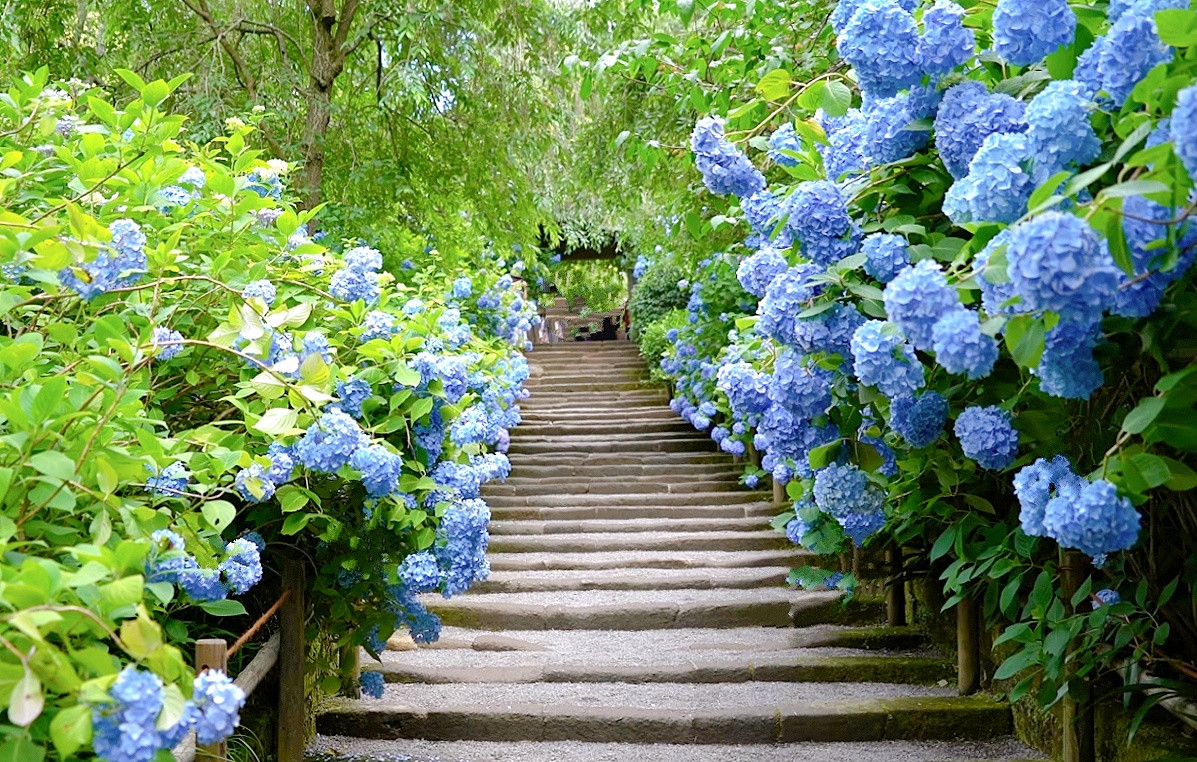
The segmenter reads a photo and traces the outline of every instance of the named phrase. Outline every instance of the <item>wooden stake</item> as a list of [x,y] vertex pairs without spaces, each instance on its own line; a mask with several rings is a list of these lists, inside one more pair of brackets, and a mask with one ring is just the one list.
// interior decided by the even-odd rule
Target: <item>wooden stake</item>
[[887,589],[887,625],[891,627],[901,627],[907,625],[907,619],[905,589],[905,583],[901,578],[903,571],[903,563],[901,549],[896,546],[892,545],[886,550],[886,560],[890,577]]
[[[209,670],[218,670],[227,673],[228,650],[226,641],[222,639],[201,639],[196,642],[195,652],[196,656],[196,669],[197,673]],[[197,746],[196,755],[197,762],[227,762],[227,743],[223,741],[215,744]]]
[[[1095,749],[1095,731],[1092,701],[1089,696],[1075,697],[1071,693],[1061,701],[1061,715],[1063,738],[1063,762],[1094,762],[1096,758]],[[1066,603],[1071,609],[1071,599],[1091,574],[1091,562],[1085,554],[1074,550],[1062,550],[1060,557],[1062,588]],[[1089,686],[1086,681],[1085,692],[1089,693]],[[1086,606],[1083,600],[1079,607]]]
[[776,506],[784,505],[787,501],[785,485],[775,479],[772,481],[773,487],[773,501]]
[[980,652],[978,610],[976,602],[969,598],[965,598],[956,605],[957,617],[958,685],[959,695],[968,695],[980,690]]
[[278,761],[283,762],[303,762],[307,721],[304,670],[306,655],[306,645],[304,641],[304,623],[306,612],[306,589],[305,570],[302,560],[288,559],[283,563],[282,586],[294,592],[279,612],[280,642],[278,665],[279,675],[279,709],[277,723]]

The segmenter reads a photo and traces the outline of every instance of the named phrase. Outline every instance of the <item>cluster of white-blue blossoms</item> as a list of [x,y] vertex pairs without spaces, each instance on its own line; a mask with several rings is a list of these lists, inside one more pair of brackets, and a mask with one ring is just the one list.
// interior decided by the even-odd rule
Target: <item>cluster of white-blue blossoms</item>
[[187,552],[184,537],[170,530],[158,530],[150,536],[153,544],[146,566],[146,578],[148,582],[164,582],[176,585],[193,600],[199,602],[221,600],[232,594],[241,595],[247,592],[261,580],[263,572],[260,553],[266,544],[258,533],[250,533],[226,545],[218,564],[208,567],[202,566],[196,557]]
[[[1126,271],[1116,264],[1105,237],[1069,204],[1026,218],[1028,198],[1050,178],[1075,176],[1097,161],[1103,149],[1091,117],[1109,105],[1119,106],[1153,67],[1176,56],[1159,38],[1154,13],[1189,6],[1187,0],[1129,0],[1111,6],[1109,27],[1079,59],[1074,78],[1048,82],[1024,100],[958,74],[979,52],[963,8],[951,0],[840,0],[831,17],[842,57],[852,64],[863,105],[839,117],[817,114],[828,141],[817,146],[829,179],[771,188],[741,149],[726,139],[721,119],[702,119],[691,137],[696,164],[711,192],[739,197],[739,208],[751,229],[736,276],[745,290],[759,299],[757,324],[715,357],[702,356],[698,329],[671,330],[663,370],[675,379],[674,409],[733,453],[738,442],[753,441],[774,480],[809,479],[813,490],[826,469],[847,467],[841,459],[816,474],[807,461],[812,449],[844,439],[827,415],[843,398],[855,405],[859,385],[882,395],[880,424],[866,419],[855,439],[875,447],[882,460],[878,474],[895,471],[892,442],[916,449],[936,444],[950,421],[959,453],[984,469],[1006,470],[1019,459],[1019,437],[1014,404],[970,406],[953,414],[948,398],[924,388],[935,371],[975,381],[992,375],[1001,362],[1000,342],[1009,318],[1025,316],[1046,322],[1045,348],[1033,373],[1045,395],[1086,400],[1105,382],[1095,352],[1102,344],[1105,317],[1146,318],[1157,309],[1168,286],[1183,276],[1197,259],[1197,224],[1176,210],[1135,194],[1122,198],[1122,226],[1131,263]],[[896,232],[864,233],[848,202],[860,172],[905,159],[930,146],[954,180],[942,209],[957,225],[1002,225],[970,265],[945,268]],[[993,54],[1013,66],[1034,66],[1076,39],[1076,15],[1064,0],[999,0],[993,15]],[[1067,515],[1060,501],[1050,531],[1033,532],[1100,557],[1133,544],[1132,507],[1106,482],[1079,490]],[[1173,116],[1158,125],[1147,146],[1168,142],[1190,174],[1197,177],[1197,85],[1179,92]],[[862,270],[880,284],[884,314],[862,314],[851,300],[828,300],[840,267]],[[845,511],[843,502],[813,500],[859,543],[884,523],[863,487],[853,493],[865,510]],[[794,167],[805,149],[788,123],[769,136],[768,155],[773,164]],[[1095,538],[1089,516],[1117,518],[1114,537]],[[793,537],[806,533],[805,523],[795,518]],[[702,303],[691,299],[691,324]]]

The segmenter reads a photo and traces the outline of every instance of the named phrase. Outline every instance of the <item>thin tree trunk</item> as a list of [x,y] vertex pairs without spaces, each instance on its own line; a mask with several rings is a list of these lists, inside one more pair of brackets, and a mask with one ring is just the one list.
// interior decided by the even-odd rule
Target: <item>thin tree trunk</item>
[[308,98],[308,106],[302,143],[304,165],[301,192],[301,206],[308,210],[318,205],[322,198],[322,184],[325,159],[325,140],[331,119],[331,99],[336,80],[343,70],[346,53],[345,44],[359,6],[359,0],[345,0],[339,16],[333,0],[308,0],[313,17],[313,47]]

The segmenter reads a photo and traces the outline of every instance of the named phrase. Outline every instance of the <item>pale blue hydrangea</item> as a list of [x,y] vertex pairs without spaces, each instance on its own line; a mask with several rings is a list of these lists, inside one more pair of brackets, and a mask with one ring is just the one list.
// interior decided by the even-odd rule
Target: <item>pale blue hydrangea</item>
[[1036,371],[1042,391],[1053,396],[1068,399],[1089,399],[1093,393],[1104,384],[1104,375],[1094,356],[1094,349],[1102,338],[1100,322],[1062,320],[1047,333],[1044,350]]
[[428,551],[424,551],[408,555],[400,565],[397,572],[399,579],[407,588],[416,593],[430,592],[438,589],[442,583],[444,575],[434,554]]
[[954,430],[965,455],[986,469],[1001,470],[1010,466],[1017,458],[1019,437],[1011,422],[1009,413],[996,406],[973,406],[965,409],[956,420]]
[[892,324],[872,319],[857,328],[851,339],[851,350],[854,361],[854,373],[862,384],[875,387],[888,397],[894,398],[911,395],[924,386],[924,370],[910,344],[904,340],[899,329]]
[[807,361],[805,355],[791,349],[787,349],[777,356],[773,375],[768,386],[768,395],[771,402],[784,407],[798,417],[810,419],[825,414],[832,404],[832,386],[834,374]]
[[972,222],[989,222],[1012,223],[1025,213],[1028,201],[1035,187],[1031,171],[1033,164],[1033,149],[1030,139],[1022,133],[997,133],[987,135],[969,165],[968,174],[954,183],[945,196],[943,210],[956,225]]
[[764,297],[771,283],[779,276],[786,272],[789,266],[785,257],[781,252],[769,246],[764,246],[754,254],[742,260],[737,270],[737,278],[746,291],[758,297]]
[[896,0],[863,0],[839,34],[837,46],[839,53],[854,69],[862,90],[875,97],[887,97],[918,83],[923,75],[923,64],[920,54],[920,36],[914,17]]
[[268,478],[266,470],[256,463],[239,471],[234,479],[234,486],[239,495],[248,502],[259,503],[270,500],[274,495],[276,487],[273,481]]
[[711,191],[718,195],[733,195],[743,198],[748,198],[766,186],[764,177],[752,164],[744,152],[724,139],[724,121],[717,117],[706,117],[699,120],[692,134],[691,145],[697,167],[703,176],[704,182]]
[[894,234],[876,233],[865,237],[861,248],[867,259],[863,268],[868,274],[883,283],[890,283],[909,263],[908,243],[904,237]]
[[786,152],[801,153],[802,149],[802,143],[800,138],[796,133],[792,123],[786,123],[774,131],[769,138],[769,158],[777,164],[784,167],[793,167],[800,163],[798,159]]
[[838,519],[854,514],[869,514],[880,510],[884,500],[884,493],[878,488],[870,483],[866,474],[855,465],[833,463],[816,472],[813,490],[814,501],[820,510]]
[[402,458],[380,444],[372,444],[354,451],[350,459],[350,465],[362,474],[362,483],[370,497],[385,497],[397,492],[402,468]]
[[912,395],[899,396],[892,400],[890,410],[890,426],[912,447],[920,448],[928,446],[938,439],[946,424],[949,407],[947,400],[937,392],[929,391],[916,396]]
[[[633,278],[637,280],[642,279],[652,263],[644,254],[638,255],[633,268]],[[748,200],[745,200],[746,205]]]
[[458,300],[464,300],[471,296],[473,291],[473,283],[470,277],[466,276],[461,276],[454,280],[452,286],[452,297]]
[[286,483],[292,478],[294,466],[294,459],[292,448],[277,442],[272,442],[268,448],[267,456],[272,462],[266,472],[266,477],[277,486]]
[[205,602],[226,599],[228,590],[222,581],[219,573],[216,569],[200,568],[191,565],[187,565],[178,571],[178,583],[187,595],[195,601],[200,603]]
[[795,545],[802,546],[802,537],[806,534],[810,532],[810,526],[802,519],[796,516],[788,522],[785,528],[787,539]]
[[[1179,225],[1168,225],[1180,215],[1178,211],[1139,196],[1132,196],[1123,200],[1123,228],[1133,265],[1133,276],[1120,271],[1119,282],[1111,312],[1122,316],[1136,318],[1149,316],[1157,309],[1168,286],[1183,276],[1192,266],[1197,255],[1197,220],[1191,219]],[[1176,262],[1170,261],[1175,252]]]
[[748,416],[763,414],[770,405],[768,391],[770,376],[757,370],[747,362],[737,362],[724,365],[717,371],[717,388],[725,394],[737,415]]
[[809,354],[816,353],[839,354],[843,359],[852,360],[852,343],[854,332],[867,320],[853,304],[837,303],[833,308],[807,318],[801,318],[794,321],[792,345]]
[[1147,2],[1136,2],[1115,21],[1101,42],[1100,53],[1097,58],[1097,71],[1101,81],[1101,87],[1119,107],[1123,104],[1137,85],[1155,66],[1172,60],[1175,51],[1160,40],[1154,17],[1155,11],[1170,8],[1188,8],[1189,0],[1147,0]]
[[931,8],[925,11],[922,18],[924,29],[919,51],[924,71],[934,79],[947,74],[973,57],[976,45],[974,32],[963,25],[964,9],[952,0],[938,0]]
[[158,495],[180,495],[185,493],[191,474],[180,460],[172,463],[157,473],[147,464],[146,469],[152,474],[146,478],[146,488],[150,493]]
[[846,202],[838,186],[828,181],[807,181],[799,184],[783,202],[783,212],[786,217],[786,226],[801,245],[803,255],[814,263],[825,267],[855,253],[859,247],[861,232],[851,219]]
[[146,271],[148,262],[144,249],[147,240],[139,225],[128,219],[118,219],[107,226],[112,239],[93,259],[73,267],[62,268],[59,272],[59,279],[63,286],[73,289],[86,300],[90,300],[101,294],[114,289],[128,287],[137,282]]
[[323,414],[317,422],[313,423],[294,448],[294,455],[298,461],[311,470],[324,473],[334,473],[349,462],[354,453],[367,445],[367,438],[355,420],[341,410],[331,409]]
[[[887,523],[884,510],[878,509],[873,511],[853,512],[836,518],[838,522],[857,547],[862,547],[869,537],[881,531]],[[833,588],[838,584],[839,580],[835,580],[829,587]]]
[[1026,107],[1023,103],[1006,94],[990,93],[984,84],[969,80],[954,86],[945,93],[934,123],[935,144],[946,169],[957,179],[968,175],[970,163],[987,137],[992,134],[1024,132],[1027,128],[1024,116]]
[[374,248],[358,246],[345,252],[344,259],[346,267],[363,273],[374,272],[382,268],[383,261],[381,253]]
[[960,308],[961,304],[956,290],[949,285],[939,263],[928,259],[903,269],[884,289],[884,306],[888,318],[902,330],[916,348],[925,351],[931,350],[934,342],[933,328],[937,321],[945,315]]
[[329,292],[340,301],[351,302],[360,300],[369,305],[374,304],[379,299],[380,291],[377,274],[369,271],[363,271],[348,266],[335,272],[330,279]]
[[993,43],[995,52],[1009,63],[1020,66],[1027,66],[1041,61],[1062,46],[1070,44],[1074,41],[1077,19],[1066,0],[999,0],[993,14]]
[[304,334],[301,344],[301,362],[306,360],[312,355],[319,355],[326,364],[332,362],[332,348],[327,338],[322,330],[311,330]]
[[1192,85],[1178,92],[1170,126],[1170,138],[1177,155],[1191,178],[1197,183],[1197,85]]
[[845,116],[836,118],[826,116],[821,110],[817,116],[826,134],[827,144],[819,143],[815,145],[822,156],[827,177],[837,179],[845,174],[865,171],[874,164],[869,152],[869,140],[867,134],[869,119],[858,109],[850,109]]
[[150,672],[129,665],[119,675],[109,691],[112,703],[92,707],[92,745],[97,757],[108,762],[152,762],[160,749],[169,748],[169,741],[186,733],[189,725],[169,729],[164,733],[157,729],[156,723],[163,706],[165,695],[162,680]]
[[949,312],[939,319],[933,327],[933,347],[936,357],[936,363],[952,374],[966,374],[968,378],[973,380],[985,377],[991,373],[1000,351],[994,338],[982,332],[979,315],[976,311],[961,308]]
[[255,298],[259,298],[263,300],[267,306],[273,305],[277,295],[277,288],[268,280],[263,279],[248,283],[242,292],[243,298],[248,299]]
[[1103,567],[1110,553],[1130,549],[1137,541],[1140,529],[1140,516],[1129,499],[1119,496],[1116,486],[1105,480],[1098,480],[1078,489],[1066,490],[1048,503],[1043,520],[1043,525],[1048,535],[1063,547],[1080,550],[1093,558],[1095,567]]
[[[838,34],[842,33],[856,11],[864,4],[865,0],[839,0],[837,1],[830,17],[830,22],[833,28]],[[900,7],[907,11],[912,11],[918,6],[918,0],[899,0]]]
[[233,734],[240,722],[239,712],[244,707],[246,699],[245,693],[223,671],[210,669],[196,676],[193,687],[193,701],[196,711],[194,726],[198,743],[205,745],[219,743]]
[[1051,310],[1065,320],[1092,321],[1100,317],[1104,309],[1113,302],[1119,272],[1110,254],[1106,241],[1084,221],[1070,214],[1050,211],[1010,228],[1007,248],[1008,274],[1013,291],[1021,297],[1021,306],[1028,310]]
[[882,164],[901,161],[911,156],[926,146],[930,139],[930,131],[923,129],[910,129],[913,123],[933,116],[940,100],[935,89],[915,87],[908,93],[900,93],[888,98],[868,98],[861,111],[867,117],[865,133],[868,143],[868,153],[873,163]]
[[220,565],[219,570],[229,588],[237,594],[243,594],[247,592],[262,579],[263,573],[259,547],[254,541],[247,537],[242,537],[228,544],[225,549],[226,558]]
[[797,316],[805,309],[808,302],[821,293],[823,285],[810,283],[810,278],[823,274],[823,269],[816,264],[802,264],[790,268],[772,279],[758,307],[759,322],[757,328],[760,333],[784,344],[793,343]]
[[153,348],[156,352],[155,356],[157,360],[170,361],[185,349],[184,338],[180,332],[164,327],[154,327],[151,342]]
[[382,311],[375,310],[366,314],[363,325],[362,342],[369,341],[375,339],[389,340],[398,330],[394,316]]
[[974,267],[977,274],[975,280],[981,292],[983,310],[991,317],[1004,314],[1014,314],[1022,310],[1017,301],[1010,303],[1018,297],[1008,279],[1003,277],[1003,283],[992,283],[986,276],[990,258],[1000,249],[1008,245],[1009,239],[1009,229],[1005,229],[988,242],[986,246],[974,259]]
[[1058,455],[1049,460],[1041,458],[1019,470],[1013,479],[1014,490],[1020,504],[1020,524],[1025,534],[1032,536],[1047,536],[1048,532],[1043,523],[1048,503],[1059,494],[1071,494],[1082,489],[1086,481],[1073,472],[1071,463],[1066,457]]
[[1085,166],[1097,158],[1101,151],[1101,143],[1090,122],[1091,99],[1084,94],[1082,85],[1072,80],[1051,81],[1026,107],[1026,120],[1029,125],[1027,133],[1034,152],[1037,174],[1045,178],[1062,170]]
[[1119,593],[1111,589],[1101,589],[1092,594],[1096,599],[1092,604],[1093,609],[1097,609],[1103,606],[1110,606],[1121,602],[1121,597]]
[[373,392],[372,387],[365,379],[355,377],[345,381],[336,382],[337,405],[340,409],[357,419],[361,419],[363,414],[362,404],[372,396]]
[[203,170],[197,167],[189,167],[180,177],[178,182],[183,185],[186,185],[196,189],[201,189],[205,187],[206,183],[206,176]]

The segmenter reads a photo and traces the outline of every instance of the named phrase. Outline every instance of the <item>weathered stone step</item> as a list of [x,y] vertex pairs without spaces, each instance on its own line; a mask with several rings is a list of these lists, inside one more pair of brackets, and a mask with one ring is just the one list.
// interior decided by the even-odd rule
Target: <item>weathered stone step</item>
[[552,520],[545,521],[531,520],[493,520],[489,527],[491,536],[519,536],[599,533],[606,534],[632,534],[646,532],[755,532],[767,529],[767,522],[762,517],[709,519],[711,518],[691,519],[667,517],[626,519]]
[[591,590],[666,590],[689,589],[748,589],[783,585],[789,570],[788,566],[749,568],[722,568],[654,570],[653,574],[645,574],[643,570],[626,569],[526,571],[514,572],[494,571],[486,581],[475,586],[472,591],[478,593],[511,593]]
[[695,659],[683,664],[651,665],[616,663],[599,664],[494,666],[493,656],[479,664],[428,667],[388,660],[376,668],[388,683],[409,684],[532,683],[656,683],[691,684],[770,682],[835,683],[839,682],[926,684],[955,679],[955,665],[935,657],[854,656],[804,656],[770,654],[730,661],[713,658]]
[[651,375],[646,365],[641,362],[604,363],[601,370],[594,372],[594,366],[584,366],[574,363],[566,363],[553,365],[535,364],[529,366],[530,375],[525,384],[542,384],[601,381],[611,379],[623,381],[630,380],[651,381]]
[[611,477],[589,478],[570,477],[538,478],[509,477],[505,482],[493,482],[484,486],[483,495],[538,494],[577,494],[680,493],[730,491],[740,489],[738,472],[730,471],[710,477],[697,479],[678,476],[672,477],[667,481],[659,477]]
[[596,552],[559,552],[490,553],[489,558],[492,571],[614,569],[686,569],[709,568],[755,568],[771,566],[793,567],[814,562],[814,555],[795,547],[776,550],[750,551],[688,551],[671,550],[659,551],[615,550]]
[[583,441],[563,441],[558,437],[534,442],[529,438],[513,439],[508,450],[510,457],[525,454],[567,453],[578,453],[585,454],[598,452],[605,453],[710,453],[712,448],[710,439],[688,436],[684,438],[669,438],[655,439],[645,438],[610,441],[605,437],[593,437]]
[[644,406],[664,400],[663,404],[668,405],[668,391],[661,388],[652,388],[627,391],[612,391],[599,394],[588,391],[562,391],[555,389],[542,391],[539,395],[535,394],[521,402],[521,407],[551,407],[555,405],[559,407],[607,409],[629,403]]
[[[884,689],[885,684],[810,684],[808,690],[795,690],[793,685],[760,683],[715,686],[668,684],[617,687],[624,703],[597,703],[609,697],[601,684],[531,684],[504,686],[472,686],[467,704],[457,686],[407,686],[389,688],[381,701],[336,700],[317,719],[318,732],[369,738],[421,738],[432,740],[572,741],[694,744],[767,744],[809,741],[873,741],[918,739],[993,738],[1011,732],[1010,707],[985,696],[953,697],[910,687]],[[772,685],[786,690],[766,691]],[[562,703],[563,696],[578,704]]]
[[[819,742],[761,745],[701,745],[568,742],[521,742],[518,748],[520,762],[619,762],[848,762],[966,762],[1038,762],[1044,758],[1010,737],[991,740],[970,740],[966,748],[953,741]],[[511,743],[507,741],[452,741],[442,742],[411,739],[389,741],[318,735],[309,748],[307,759],[311,762],[505,762],[511,762]]]
[[773,531],[756,531],[716,532],[665,532],[564,534],[544,535],[499,535],[491,537],[489,547],[495,553],[530,552],[599,552],[607,550],[716,550],[743,551],[781,549],[790,544],[786,538]]
[[607,420],[572,423],[560,422],[525,422],[512,432],[512,440],[516,441],[528,438],[583,436],[605,437],[615,435],[630,434],[650,435],[660,433],[694,433],[693,427],[675,416],[671,419],[651,420],[647,421]]
[[654,506],[725,505],[770,502],[772,495],[744,489],[729,489],[720,491],[687,493],[636,493],[608,494],[496,495],[489,497],[487,501],[492,508],[526,506],[542,508],[562,506],[637,505]]
[[513,459],[513,468],[521,468],[525,466],[550,466],[556,464],[562,466],[562,472],[566,467],[578,465],[629,466],[652,465],[703,465],[707,464],[726,468],[736,462],[732,456],[719,452],[675,453],[639,452],[611,453],[595,453],[563,452],[558,454],[542,453],[522,454]]
[[[753,590],[715,589],[656,591],[601,590],[539,593],[506,593],[467,595],[446,599],[432,595],[421,598],[430,611],[439,615],[446,624],[489,630],[606,629],[638,630],[707,627],[785,627],[791,624],[793,616],[819,616],[841,607],[838,592],[766,588]],[[866,612],[866,606],[857,611]]]
[[697,479],[707,475],[726,475],[730,473],[740,474],[741,470],[729,457],[722,465],[703,464],[669,463],[652,460],[647,462],[618,465],[607,464],[563,463],[555,465],[539,465],[525,457],[513,464],[512,478],[536,479],[541,478],[582,479],[637,477],[667,480],[693,478]]
[[525,385],[534,395],[538,392],[548,395],[556,395],[564,393],[596,393],[625,392],[652,389],[652,382],[646,379],[633,379],[597,378],[591,375],[590,380],[563,381],[551,380],[542,383],[530,382]]
[[641,431],[636,429],[597,436],[591,432],[568,434],[562,434],[531,428],[517,433],[511,440],[512,446],[545,445],[554,445],[560,450],[580,449],[588,446],[592,448],[597,445],[613,448],[634,447],[665,444],[677,442],[698,444],[712,451],[714,446],[708,434],[689,427],[665,431]]
[[500,508],[492,506],[492,519],[511,521],[561,521],[597,519],[610,519],[623,520],[669,518],[683,519],[756,518],[764,525],[781,510],[770,503],[750,503],[741,505],[648,506],[640,505],[564,506],[550,507],[521,506]]

